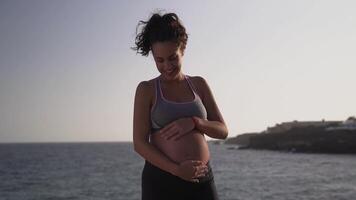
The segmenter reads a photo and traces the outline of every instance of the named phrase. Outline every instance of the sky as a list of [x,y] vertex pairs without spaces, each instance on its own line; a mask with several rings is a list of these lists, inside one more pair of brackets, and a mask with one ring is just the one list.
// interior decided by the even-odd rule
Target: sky
[[132,141],[132,126],[134,94],[139,81],[152,79],[159,75],[151,55],[147,57],[140,56],[130,49],[134,44],[136,29],[139,20],[147,20],[153,12],[160,11],[177,13],[187,30],[189,37],[183,63],[183,72],[188,75],[205,77],[212,90],[216,101],[228,126],[230,137],[249,132],[260,132],[277,123],[292,121],[344,120],[350,116],[356,116],[356,94],[354,90],[356,83],[356,2],[351,0],[330,1],[322,0],[247,0],[241,1],[183,0],[179,1],[153,0],[142,1],[132,0],[64,0],[58,1],[36,0],[0,0],[0,142],[53,142]]

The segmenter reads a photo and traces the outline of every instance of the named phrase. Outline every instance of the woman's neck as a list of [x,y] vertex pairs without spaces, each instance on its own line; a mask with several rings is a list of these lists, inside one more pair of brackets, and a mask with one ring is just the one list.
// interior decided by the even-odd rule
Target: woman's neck
[[183,73],[179,73],[174,79],[165,79],[161,76],[159,77],[160,81],[164,83],[164,84],[173,85],[177,85],[181,83],[181,82],[185,80],[185,75]]

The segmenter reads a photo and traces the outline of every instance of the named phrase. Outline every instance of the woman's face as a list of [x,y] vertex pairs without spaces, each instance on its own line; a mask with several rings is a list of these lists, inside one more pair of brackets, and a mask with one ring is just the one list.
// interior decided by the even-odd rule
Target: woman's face
[[180,46],[173,42],[168,41],[166,42],[157,42],[152,45],[152,54],[153,56],[158,70],[161,74],[161,78],[165,80],[176,80],[181,78],[181,69],[183,53],[180,47]]

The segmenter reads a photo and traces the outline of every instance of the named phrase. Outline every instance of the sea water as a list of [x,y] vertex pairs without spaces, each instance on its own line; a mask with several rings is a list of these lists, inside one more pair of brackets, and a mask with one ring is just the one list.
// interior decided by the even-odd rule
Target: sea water
[[[0,200],[105,200],[132,200],[141,198],[141,176],[144,160],[134,152],[132,143],[126,142],[116,142],[114,143],[34,143],[12,144],[0,144]],[[244,200],[257,200],[261,199],[276,200],[323,200],[355,199],[356,195],[356,155],[308,154],[253,150],[237,150],[231,146],[209,143],[211,154],[211,163],[219,196],[221,200],[239,199]]]

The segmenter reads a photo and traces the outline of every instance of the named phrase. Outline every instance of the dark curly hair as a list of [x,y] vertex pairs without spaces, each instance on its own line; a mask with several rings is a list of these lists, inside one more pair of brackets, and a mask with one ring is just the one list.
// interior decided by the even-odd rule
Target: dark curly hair
[[[162,15],[158,13],[154,13],[148,21],[140,21],[136,29],[136,37],[135,42],[136,46],[131,48],[138,53],[144,56],[148,56],[152,46],[156,42],[161,42],[170,41],[174,42],[179,45],[182,51],[186,50],[185,49],[188,38],[185,28],[180,21],[178,17],[175,13],[169,13]],[[138,30],[141,26],[140,32],[137,34]]]

